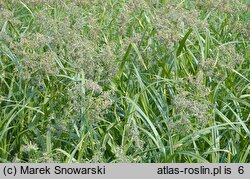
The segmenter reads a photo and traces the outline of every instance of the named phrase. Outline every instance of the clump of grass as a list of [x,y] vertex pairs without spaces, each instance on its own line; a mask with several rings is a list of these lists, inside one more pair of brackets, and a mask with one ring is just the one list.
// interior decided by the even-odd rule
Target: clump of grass
[[0,150],[0,162],[203,162],[249,162],[250,144],[249,119],[250,68],[248,31],[249,7],[246,2],[237,0],[227,1],[144,1],[85,1],[79,0],[69,1],[49,0],[51,1],[35,0],[11,1],[4,0],[0,2]]

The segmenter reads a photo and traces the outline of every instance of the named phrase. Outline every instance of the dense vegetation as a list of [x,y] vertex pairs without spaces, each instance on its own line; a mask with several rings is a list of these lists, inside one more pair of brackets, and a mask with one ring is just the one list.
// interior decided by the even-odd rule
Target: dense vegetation
[[250,99],[250,5],[244,0],[110,0],[0,0],[0,162],[7,162],[250,162]]

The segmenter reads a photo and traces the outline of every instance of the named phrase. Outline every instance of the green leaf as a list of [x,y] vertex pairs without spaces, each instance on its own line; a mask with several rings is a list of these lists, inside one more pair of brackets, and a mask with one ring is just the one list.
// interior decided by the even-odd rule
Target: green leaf
[[177,57],[180,55],[185,45],[185,43],[188,37],[191,33],[193,30],[194,29],[189,29],[189,30],[185,35],[181,41],[178,43],[180,44],[176,54]]

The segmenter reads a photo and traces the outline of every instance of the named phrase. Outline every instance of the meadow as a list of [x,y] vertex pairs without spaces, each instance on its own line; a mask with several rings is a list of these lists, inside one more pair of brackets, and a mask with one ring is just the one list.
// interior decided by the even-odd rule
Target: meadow
[[199,162],[224,163],[250,163],[250,5],[248,0],[0,0],[0,162],[86,162],[96,163],[100,162],[155,163],[195,163]]

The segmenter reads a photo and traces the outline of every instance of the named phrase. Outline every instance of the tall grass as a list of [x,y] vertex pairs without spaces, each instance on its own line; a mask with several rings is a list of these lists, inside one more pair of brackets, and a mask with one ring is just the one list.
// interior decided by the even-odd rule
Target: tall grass
[[224,1],[184,1],[137,1],[133,0],[123,1],[110,0],[106,1],[84,1],[78,0],[70,1],[52,0],[48,1],[36,0],[9,1],[3,0],[0,4],[1,13],[0,26],[1,30],[0,37],[0,162],[214,162],[224,162],[229,163],[238,162],[249,163],[250,145],[250,133],[249,129],[250,113],[250,60],[249,29],[250,15],[249,4],[245,1],[234,0],[226,2],[225,6],[221,5]]

